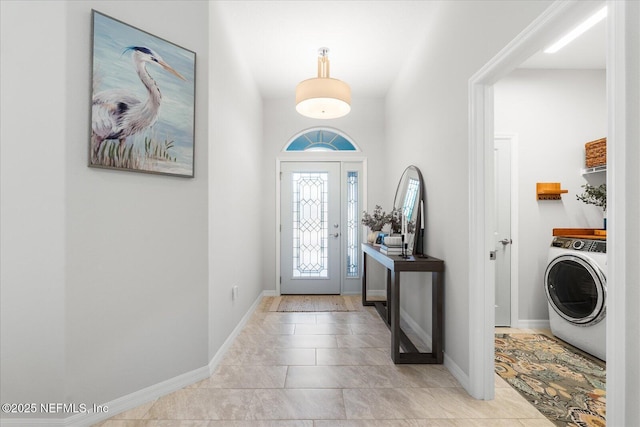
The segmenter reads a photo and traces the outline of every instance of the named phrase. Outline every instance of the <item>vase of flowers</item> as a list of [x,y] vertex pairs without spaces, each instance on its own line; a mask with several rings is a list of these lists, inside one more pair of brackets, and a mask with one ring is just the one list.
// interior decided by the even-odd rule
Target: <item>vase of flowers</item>
[[369,228],[370,231],[367,239],[369,243],[374,243],[379,233],[383,228],[387,224],[391,222],[391,214],[387,214],[380,205],[376,205],[372,213],[373,214],[363,211],[361,223]]
[[[395,208],[389,213],[383,211],[381,205],[376,205],[375,208],[371,214],[365,211],[363,213],[362,224],[368,227],[370,231],[367,239],[369,243],[374,243],[379,233],[386,225],[390,225],[390,233],[401,233],[402,215],[400,209]],[[407,233],[411,234],[415,231],[414,222],[410,220],[407,224]]]
[[581,186],[586,190],[581,194],[576,196],[578,200],[579,200],[587,204],[592,204],[599,207],[603,209],[604,225],[605,231],[607,227],[606,211],[607,205],[606,188],[606,184],[602,184],[596,187],[589,184]]

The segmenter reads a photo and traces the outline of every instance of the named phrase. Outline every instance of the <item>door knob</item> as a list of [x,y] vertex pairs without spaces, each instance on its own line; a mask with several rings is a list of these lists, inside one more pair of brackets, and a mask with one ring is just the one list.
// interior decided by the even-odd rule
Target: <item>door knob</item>
[[338,238],[340,234],[338,233],[336,233],[332,235],[334,238]]
[[503,244],[505,246],[512,243],[512,240],[510,239],[505,239],[507,238],[500,240],[499,242]]

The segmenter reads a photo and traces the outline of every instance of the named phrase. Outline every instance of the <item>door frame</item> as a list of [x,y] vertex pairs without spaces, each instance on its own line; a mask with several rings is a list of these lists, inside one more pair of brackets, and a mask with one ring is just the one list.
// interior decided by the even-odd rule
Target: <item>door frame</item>
[[[275,164],[276,202],[275,211],[275,239],[276,243],[275,254],[275,295],[280,297],[281,293],[280,279],[281,275],[281,243],[280,222],[281,208],[280,210],[281,198],[280,178],[281,170],[281,163],[286,162],[312,163],[319,162],[338,162],[342,164],[348,162],[362,164],[362,191],[363,197],[362,206],[367,206],[367,158],[360,153],[336,152],[317,152],[309,151],[307,152],[282,152],[276,159]],[[342,296],[344,289],[344,281],[342,275],[340,281],[341,282],[340,291]],[[341,248],[343,243],[341,239]]]
[[518,323],[519,315],[518,303],[519,293],[519,260],[518,256],[519,250],[519,221],[518,212],[519,190],[518,186],[519,182],[518,159],[518,139],[516,134],[510,133],[495,133],[494,140],[501,140],[508,141],[510,148],[510,156],[511,170],[510,209],[511,217],[510,228],[511,248],[510,271],[510,319],[511,327],[520,327]]
[[[469,80],[469,228],[469,301],[477,301],[482,303],[469,305],[469,392],[477,399],[494,399],[494,311],[493,307],[494,287],[492,266],[488,260],[489,244],[492,238],[488,224],[492,218],[493,191],[492,187],[493,160],[488,151],[493,145],[493,121],[494,117],[493,84],[517,67],[522,62],[566,31],[576,19],[596,10],[591,2],[556,1]],[[627,134],[635,132],[627,126],[627,116],[636,104],[628,90],[626,68],[634,58],[626,48],[625,42],[628,6],[623,2],[608,0],[607,51],[607,88],[608,132],[607,156],[611,165],[607,171],[609,187],[609,217],[613,219],[612,227],[608,227],[608,280],[616,283],[615,289],[611,290],[608,301],[607,342],[608,378],[607,421],[613,425],[625,425],[626,414],[632,411],[625,403],[625,388],[635,380],[625,378],[627,328],[626,323],[625,300],[627,293],[625,279],[629,266],[625,249],[627,228],[626,179],[637,178],[639,172],[627,170],[625,160],[627,153],[635,153],[633,145],[628,142]],[[637,16],[637,12],[629,7],[629,16]]]

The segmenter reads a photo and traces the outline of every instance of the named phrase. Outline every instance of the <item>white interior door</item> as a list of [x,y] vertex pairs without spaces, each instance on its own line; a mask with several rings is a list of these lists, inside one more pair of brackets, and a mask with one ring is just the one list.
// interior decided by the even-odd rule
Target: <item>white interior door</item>
[[340,255],[341,251],[340,196],[340,174],[341,166],[339,162],[282,162],[281,167],[281,288],[281,294],[341,294]]
[[511,233],[511,146],[509,140],[501,139],[496,139],[494,144],[495,164],[495,211],[496,215],[495,224],[496,249],[495,288],[495,326],[511,326],[511,250],[512,246]]

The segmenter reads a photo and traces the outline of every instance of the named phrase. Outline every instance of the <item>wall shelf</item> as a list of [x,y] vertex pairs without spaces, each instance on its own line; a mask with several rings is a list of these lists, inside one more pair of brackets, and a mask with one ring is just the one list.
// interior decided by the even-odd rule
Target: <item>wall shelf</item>
[[603,172],[606,172],[607,168],[606,165],[602,165],[598,166],[581,169],[581,173],[582,175],[586,175]]
[[569,191],[565,189],[561,189],[560,183],[536,183],[536,190],[537,200],[561,200],[561,195]]

